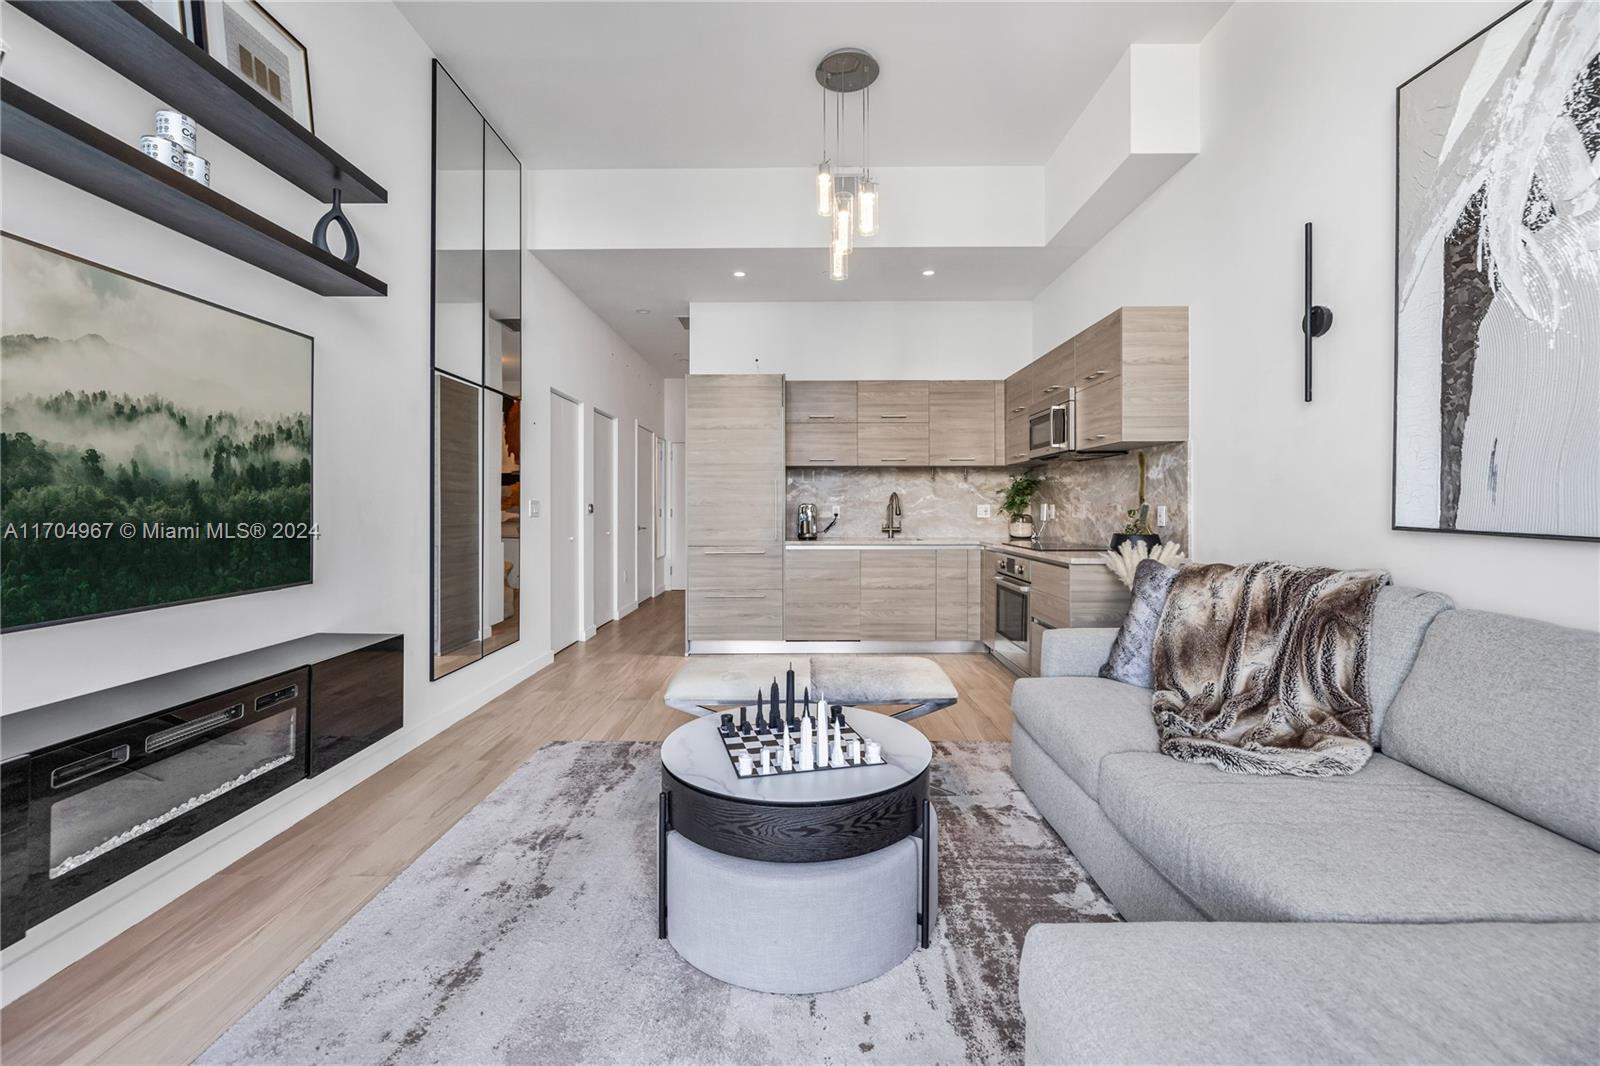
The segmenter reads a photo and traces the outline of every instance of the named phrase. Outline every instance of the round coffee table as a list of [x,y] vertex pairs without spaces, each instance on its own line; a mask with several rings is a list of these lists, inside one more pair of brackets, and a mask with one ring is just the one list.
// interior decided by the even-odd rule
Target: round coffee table
[[718,716],[699,717],[675,730],[662,745],[662,785],[658,814],[658,930],[690,964],[724,981],[765,992],[821,992],[876,977],[930,941],[937,901],[936,818],[926,796],[932,747],[920,731],[889,716],[858,708],[843,708],[849,726],[882,746],[883,764],[740,779],[717,732]]

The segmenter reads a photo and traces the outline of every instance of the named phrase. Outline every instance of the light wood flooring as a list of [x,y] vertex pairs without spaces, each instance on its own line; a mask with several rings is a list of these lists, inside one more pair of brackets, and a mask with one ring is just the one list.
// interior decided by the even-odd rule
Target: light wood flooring
[[[554,664],[401,758],[12,1004],[0,1014],[0,1057],[9,1065],[75,1062],[176,1063],[189,1062],[536,750],[551,740],[661,740],[687,718],[663,704],[664,691],[682,656],[683,595],[667,592],[556,656]],[[959,703],[913,723],[934,740],[1009,740],[1011,674],[984,655],[935,656],[960,690]]]

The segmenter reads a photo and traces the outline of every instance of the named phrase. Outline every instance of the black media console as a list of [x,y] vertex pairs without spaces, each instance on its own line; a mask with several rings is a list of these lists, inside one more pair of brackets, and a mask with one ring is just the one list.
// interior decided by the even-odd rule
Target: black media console
[[33,926],[297,782],[315,776],[401,727],[403,719],[403,637],[389,634],[317,634],[5,716],[0,724],[0,946],[12,944]]

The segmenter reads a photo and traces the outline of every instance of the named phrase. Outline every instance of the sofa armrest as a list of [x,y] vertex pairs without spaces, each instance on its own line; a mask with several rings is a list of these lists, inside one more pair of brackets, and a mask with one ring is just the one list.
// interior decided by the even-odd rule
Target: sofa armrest
[[1395,924],[1150,922],[1034,926],[1026,936],[1019,977],[1028,1063],[1193,1062],[1600,1062],[1600,1001],[1593,996],[1593,975],[1600,966],[1600,925],[1592,923],[1523,923]]
[[1071,676],[1094,677],[1106,662],[1119,628],[1059,628],[1044,631],[1040,659],[1040,676],[1049,677]]

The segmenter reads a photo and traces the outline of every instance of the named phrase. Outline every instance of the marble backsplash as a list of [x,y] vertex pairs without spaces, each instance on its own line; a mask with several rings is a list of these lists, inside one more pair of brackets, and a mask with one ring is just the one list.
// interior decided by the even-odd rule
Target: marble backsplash
[[[834,504],[841,506],[840,518],[828,538],[879,538],[890,492],[900,493],[903,536],[915,538],[970,538],[976,541],[1001,541],[1007,538],[1007,520],[998,508],[1011,474],[1004,468],[843,469],[797,468],[787,471],[788,538],[793,539],[798,504],[816,503],[825,527]],[[1112,533],[1122,530],[1126,511],[1137,502],[1137,465],[1134,453],[1083,462],[1056,461],[1043,465],[1043,483],[1033,503],[1036,516],[1042,501],[1056,506],[1056,518],[1040,525],[1041,537],[1083,544],[1107,544]],[[1189,544],[1189,482],[1186,444],[1144,448],[1148,462],[1146,494],[1154,524],[1156,506],[1168,507],[1168,524],[1156,530],[1166,539]],[[991,504],[993,517],[977,518],[978,504]]]

